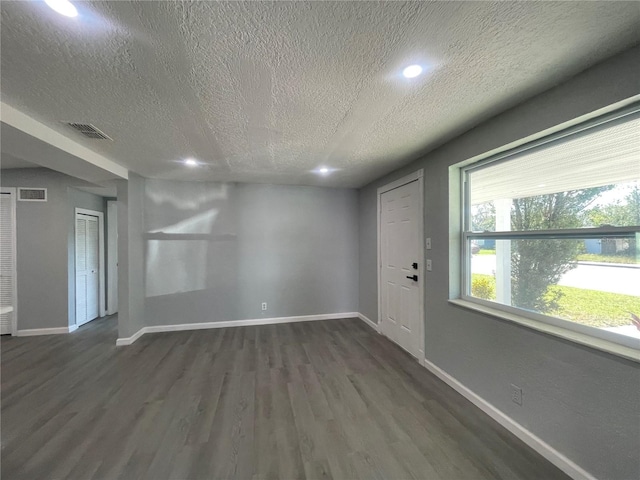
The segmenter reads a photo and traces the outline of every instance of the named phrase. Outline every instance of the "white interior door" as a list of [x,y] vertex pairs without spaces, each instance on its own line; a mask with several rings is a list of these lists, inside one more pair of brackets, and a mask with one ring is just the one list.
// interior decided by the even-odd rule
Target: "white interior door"
[[77,213],[76,218],[76,239],[75,243],[76,259],[76,325],[79,326],[92,320],[99,316],[99,294],[100,290],[99,277],[99,236],[98,217]]
[[14,274],[15,250],[15,221],[14,217],[15,213],[14,200],[11,193],[3,192],[0,195],[0,334],[9,334],[13,333],[14,318],[15,314],[16,287]]
[[420,311],[423,279],[419,257],[421,245],[420,220],[421,211],[420,192],[418,180],[383,193],[380,197],[381,205],[380,218],[381,290],[381,329],[384,334],[414,356],[419,358],[422,342],[422,321]]

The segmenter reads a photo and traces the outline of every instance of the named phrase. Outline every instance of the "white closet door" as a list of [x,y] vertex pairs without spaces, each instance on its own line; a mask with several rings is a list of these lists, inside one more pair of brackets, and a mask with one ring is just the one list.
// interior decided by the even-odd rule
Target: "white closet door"
[[99,316],[99,254],[98,217],[77,213],[76,218],[76,315],[76,325],[81,325]]
[[87,245],[86,249],[87,257],[87,313],[88,321],[95,319],[99,316],[99,246],[98,221],[98,217],[89,217],[87,220]]
[[84,215],[76,215],[76,235],[75,248],[76,256],[75,260],[76,276],[76,324],[81,325],[87,322],[87,307],[86,303],[87,297],[86,289],[87,285],[86,250],[86,219]]
[[12,333],[12,328],[14,312],[14,288],[13,267],[15,254],[13,237],[14,235],[13,229],[14,225],[12,199],[10,194],[3,192],[0,196],[0,334],[7,334]]

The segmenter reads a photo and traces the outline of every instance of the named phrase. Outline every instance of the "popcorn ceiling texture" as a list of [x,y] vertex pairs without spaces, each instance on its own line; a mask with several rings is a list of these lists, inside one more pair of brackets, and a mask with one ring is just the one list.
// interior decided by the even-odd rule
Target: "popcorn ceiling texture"
[[[636,2],[279,2],[76,2],[80,15],[72,20],[54,13],[42,2],[2,2],[1,38],[2,100],[81,143],[146,177],[170,179],[228,181],[360,187],[499,112],[640,41],[640,9]],[[113,138],[114,142],[87,140],[61,124],[61,120],[92,123]],[[412,62],[426,65],[426,74],[412,81],[400,77],[401,69]],[[209,165],[189,170],[176,161],[192,155]],[[320,165],[341,169],[325,179],[309,172]]]

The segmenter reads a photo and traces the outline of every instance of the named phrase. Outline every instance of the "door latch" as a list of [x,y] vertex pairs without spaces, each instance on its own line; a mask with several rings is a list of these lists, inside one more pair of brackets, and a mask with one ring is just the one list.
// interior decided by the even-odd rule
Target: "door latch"
[[414,275],[410,276],[406,276],[406,278],[410,279],[417,282],[418,281],[418,277],[417,275]]

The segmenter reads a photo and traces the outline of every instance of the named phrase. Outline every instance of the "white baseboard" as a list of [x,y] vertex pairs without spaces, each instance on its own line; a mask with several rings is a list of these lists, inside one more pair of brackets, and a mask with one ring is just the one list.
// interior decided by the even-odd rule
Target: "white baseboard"
[[123,346],[130,345],[133,343],[145,333],[145,331],[146,327],[144,327],[139,330],[133,335],[129,337],[119,338],[116,341],[116,346]]
[[249,326],[288,323],[349,318],[354,318],[360,315],[356,312],[298,316],[265,318],[238,320],[231,321],[209,322],[167,325],[150,326],[144,327],[130,337],[122,338],[118,338],[116,342],[117,346],[129,345],[133,343],[145,333],[153,333],[193,330]]
[[15,336],[37,336],[44,335],[61,334],[65,334],[70,333],[74,331],[78,328],[75,324],[71,326],[67,327],[47,328],[18,330],[15,332]]
[[462,395],[505,428],[561,470],[574,479],[579,480],[596,480],[596,478],[535,435],[511,418],[465,386],[457,380],[429,361],[425,359],[424,366],[431,372]]
[[358,312],[357,317],[363,321],[367,324],[377,332],[379,332],[379,328],[378,324],[374,322],[363,314]]

